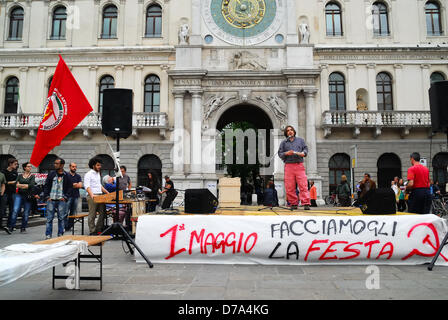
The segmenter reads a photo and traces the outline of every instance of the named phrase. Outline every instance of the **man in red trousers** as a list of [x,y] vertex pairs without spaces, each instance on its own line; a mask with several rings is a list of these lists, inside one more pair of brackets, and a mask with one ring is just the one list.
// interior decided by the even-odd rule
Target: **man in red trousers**
[[296,137],[296,130],[291,126],[287,126],[284,131],[284,134],[286,138],[280,145],[278,152],[279,157],[285,162],[284,171],[284,179],[287,198],[292,210],[297,209],[299,200],[296,193],[297,185],[299,188],[299,192],[300,202],[305,210],[310,210],[310,197],[308,189],[308,183],[304,165],[304,157],[307,157],[308,149],[306,143],[302,138]]

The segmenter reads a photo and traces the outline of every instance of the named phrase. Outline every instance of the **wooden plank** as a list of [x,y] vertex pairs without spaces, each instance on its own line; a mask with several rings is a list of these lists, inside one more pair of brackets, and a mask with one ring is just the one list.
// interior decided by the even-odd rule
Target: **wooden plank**
[[96,245],[98,244],[102,244],[106,241],[111,239],[113,237],[109,236],[98,236],[76,235],[65,235],[59,237],[45,240],[32,243],[35,244],[53,244],[58,242],[67,240],[80,241],[86,241],[88,244],[88,246]]

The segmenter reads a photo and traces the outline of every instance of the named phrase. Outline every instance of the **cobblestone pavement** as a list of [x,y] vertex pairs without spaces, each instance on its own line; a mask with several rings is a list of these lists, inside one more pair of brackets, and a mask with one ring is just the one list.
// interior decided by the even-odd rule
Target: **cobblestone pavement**
[[[131,255],[125,252],[126,246],[120,241],[108,241],[103,248],[103,291],[92,291],[98,288],[98,282],[81,282],[81,291],[59,289],[54,291],[51,286],[51,269],[14,282],[0,288],[0,300],[17,299],[65,299],[82,299],[90,300],[107,299],[122,300],[126,299],[193,300],[356,300],[448,299],[448,267],[437,266],[429,272],[426,265],[408,266],[378,266],[378,280],[371,289],[369,283],[370,270],[365,266],[341,266],[333,265],[305,266],[227,265],[183,264],[157,264],[151,269],[145,264],[137,264]],[[0,248],[15,243],[30,243],[44,239],[45,225],[37,225],[27,229],[27,234],[22,234],[16,230],[11,236],[0,230]],[[97,275],[100,269],[95,265],[87,265],[82,275]],[[58,280],[57,287],[64,288],[64,280]],[[65,271],[61,266],[56,269],[61,273]],[[76,234],[80,233],[79,223],[76,228]],[[53,230],[57,230],[56,221]]]

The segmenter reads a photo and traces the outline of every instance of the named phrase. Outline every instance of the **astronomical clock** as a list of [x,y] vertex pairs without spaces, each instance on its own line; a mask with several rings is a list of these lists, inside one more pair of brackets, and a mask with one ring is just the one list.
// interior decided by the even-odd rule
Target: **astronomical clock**
[[[202,13],[204,19],[212,34],[225,42],[236,45],[251,45],[260,43],[272,37],[279,29],[282,19],[284,11],[283,2],[286,0],[203,0]],[[205,39],[208,44],[212,42],[212,35],[207,35]]]

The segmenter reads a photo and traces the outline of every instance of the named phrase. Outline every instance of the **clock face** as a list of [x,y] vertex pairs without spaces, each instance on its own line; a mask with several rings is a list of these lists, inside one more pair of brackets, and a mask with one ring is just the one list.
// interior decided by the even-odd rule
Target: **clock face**
[[205,0],[206,5],[203,6],[203,16],[205,21],[213,33],[219,38],[229,43],[240,45],[249,45],[259,43],[271,37],[279,28],[281,19],[279,19],[283,11],[281,0],[279,5],[279,0]]

